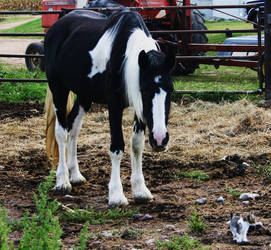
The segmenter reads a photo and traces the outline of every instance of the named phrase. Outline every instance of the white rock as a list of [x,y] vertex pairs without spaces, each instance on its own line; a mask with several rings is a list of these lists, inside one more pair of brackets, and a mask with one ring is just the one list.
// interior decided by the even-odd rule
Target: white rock
[[197,199],[196,202],[198,204],[203,204],[207,203],[207,198],[200,198],[202,199]]
[[224,202],[224,199],[221,195],[217,200],[217,202]]
[[245,201],[243,201],[242,204],[247,205],[249,205],[250,202],[247,200]]
[[248,163],[244,162],[242,164],[243,167],[249,167],[250,165]]
[[239,198],[239,199],[243,200],[254,199],[260,196],[259,194],[251,193],[242,193]]
[[150,240],[146,241],[146,244],[149,245],[153,245],[155,242],[155,240],[153,239],[148,239]]
[[176,230],[175,226],[170,224],[169,224],[165,226],[165,229],[174,231],[175,230]]
[[105,237],[112,237],[113,236],[112,232],[108,231],[102,231],[102,235]]

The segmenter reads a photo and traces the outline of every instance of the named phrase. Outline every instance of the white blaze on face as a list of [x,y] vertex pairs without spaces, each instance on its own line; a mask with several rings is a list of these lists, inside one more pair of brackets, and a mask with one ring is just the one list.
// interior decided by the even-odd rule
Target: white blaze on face
[[153,125],[153,131],[152,129],[154,139],[156,140],[158,146],[161,146],[164,139],[165,139],[167,131],[166,126],[165,107],[166,96],[167,94],[164,90],[160,88],[160,92],[155,94],[155,95],[152,101],[152,105]]

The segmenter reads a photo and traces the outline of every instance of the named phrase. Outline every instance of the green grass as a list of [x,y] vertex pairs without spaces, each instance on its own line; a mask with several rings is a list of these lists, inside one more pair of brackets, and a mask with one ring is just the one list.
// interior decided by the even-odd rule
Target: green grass
[[177,171],[174,177],[177,179],[188,178],[193,179],[193,181],[198,182],[205,181],[209,180],[209,175],[206,173],[200,170],[196,170],[192,171],[187,171],[185,172],[181,171]]
[[186,232],[183,236],[174,238],[171,241],[165,242],[158,241],[157,244],[158,249],[160,250],[164,249],[173,250],[179,250],[183,249],[184,250],[188,250],[197,248],[198,249],[202,249],[200,246],[199,241],[195,239],[190,238],[188,234]]
[[[44,32],[44,28],[42,28],[41,23],[41,18],[35,20],[27,22],[27,23],[19,25],[15,27],[3,30],[0,31],[2,33],[42,33]],[[37,37],[41,39],[43,38],[41,37]],[[22,38],[21,36],[20,38]],[[37,38],[36,36],[35,38]]]
[[123,221],[125,219],[131,219],[136,212],[138,211],[134,210],[128,210],[117,208],[110,209],[105,211],[96,211],[92,208],[87,208],[85,209],[75,209],[74,212],[65,212],[62,217],[62,220],[66,221],[79,222],[88,222],[91,224],[97,225],[102,224],[115,222],[113,223],[119,223]]
[[26,20],[31,19],[31,17],[23,16],[8,16],[6,17],[5,17],[1,19],[1,16],[0,19],[0,24],[5,24],[9,23],[22,21]]
[[174,86],[175,90],[200,90],[198,89],[207,90],[226,90],[230,91],[237,90],[257,90],[259,87],[257,77],[257,72],[247,68],[221,66],[219,69],[215,69],[215,67],[211,65],[200,65],[200,68],[196,70],[193,75],[179,77],[174,79]]
[[[4,82],[0,84],[0,102],[22,102],[30,100],[38,100],[43,102],[45,98],[46,94],[47,84],[45,83],[16,83]],[[0,64],[0,78],[13,78],[20,79],[24,78],[39,79],[46,79],[44,72],[38,71],[34,72],[30,72],[26,69],[9,66],[8,65]]]
[[187,223],[191,232],[196,233],[203,234],[205,231],[209,226],[205,224],[204,220],[203,219],[199,214],[196,209],[194,209],[191,215],[188,219]]
[[[220,30],[231,29],[235,30],[242,29],[253,29],[253,25],[248,23],[237,21],[223,21],[219,22],[211,21],[207,21],[205,24],[208,30]],[[208,43],[219,43],[219,44],[223,43],[226,38],[225,33],[221,33],[223,34],[207,34],[208,39]],[[247,35],[251,35],[255,33],[233,33],[233,37]]]
[[255,168],[257,172],[257,174],[264,176],[266,179],[271,180],[271,167],[270,162],[267,162],[267,165],[254,165]]
[[226,183],[225,188],[225,190],[234,197],[236,198],[240,196],[241,194],[241,192],[240,191],[229,188],[229,187]]

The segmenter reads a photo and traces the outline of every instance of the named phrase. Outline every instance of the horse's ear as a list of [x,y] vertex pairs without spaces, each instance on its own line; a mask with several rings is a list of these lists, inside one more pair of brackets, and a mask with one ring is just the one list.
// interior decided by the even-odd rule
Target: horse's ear
[[170,46],[167,46],[166,51],[166,55],[165,64],[171,71],[175,67],[176,59],[176,48],[172,46],[168,45]]
[[147,67],[148,63],[148,57],[147,53],[143,50],[142,50],[139,55],[138,60],[138,61],[140,68],[144,68],[143,69]]

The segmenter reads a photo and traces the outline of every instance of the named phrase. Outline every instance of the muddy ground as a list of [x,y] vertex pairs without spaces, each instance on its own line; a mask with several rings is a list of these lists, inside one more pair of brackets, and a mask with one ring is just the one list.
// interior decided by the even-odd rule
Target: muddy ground
[[[199,240],[203,246],[213,249],[269,249],[271,238],[269,231],[271,220],[270,208],[271,203],[270,196],[271,181],[267,176],[258,172],[256,166],[268,166],[271,159],[270,145],[271,141],[270,130],[271,125],[270,112],[245,101],[234,104],[212,104],[200,102],[189,104],[174,104],[169,129],[171,136],[168,151],[160,153],[153,153],[147,144],[143,159],[144,176],[147,184],[156,199],[148,204],[137,205],[132,201],[130,183],[129,136],[132,130],[132,113],[128,110],[125,114],[123,125],[126,143],[126,152],[123,158],[121,169],[124,191],[130,203],[128,209],[139,209],[139,213],[151,215],[149,220],[127,219],[120,223],[111,223],[100,225],[90,225],[89,230],[94,236],[88,240],[88,248],[113,249],[157,249],[156,240],[165,241],[180,236],[185,232]],[[50,170],[45,155],[43,105],[38,103],[13,104],[0,103],[0,204],[7,209],[9,218],[19,219],[26,210],[34,211],[33,193],[37,191],[37,187],[48,175]],[[96,211],[107,210],[107,187],[110,175],[110,160],[108,155],[109,141],[109,129],[107,119],[108,114],[104,107],[96,106],[93,112],[86,117],[78,145],[78,156],[82,174],[86,177],[87,183],[80,186],[75,186],[70,194],[73,197],[69,199],[51,192],[50,196],[70,208],[80,208],[93,207]],[[267,231],[251,229],[248,234],[249,243],[242,245],[234,244],[227,223],[231,212],[240,215],[251,211],[264,225]],[[83,223],[61,222],[64,233],[62,239],[65,250],[76,244]],[[197,210],[209,227],[203,235],[190,232],[187,221],[193,210]],[[175,175],[178,170],[184,171],[201,170],[209,174],[210,180],[201,182],[196,182],[188,178],[176,179]],[[253,192],[260,195],[256,200],[249,200],[249,204],[244,204],[230,193],[229,189],[244,192]],[[122,236],[126,228],[139,229],[142,233],[137,237],[130,239]],[[196,205],[195,200],[204,197],[209,198],[205,205]],[[14,231],[10,237],[18,243],[21,236],[20,232]],[[225,200],[223,204],[215,200],[222,195]],[[114,232],[113,236],[104,235],[103,231]],[[249,164],[247,168],[242,168],[243,161]]]

